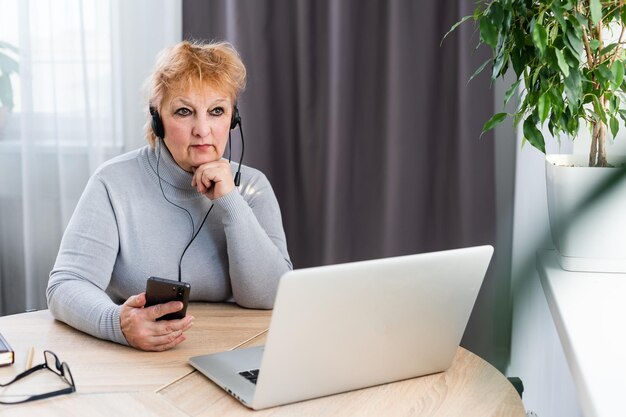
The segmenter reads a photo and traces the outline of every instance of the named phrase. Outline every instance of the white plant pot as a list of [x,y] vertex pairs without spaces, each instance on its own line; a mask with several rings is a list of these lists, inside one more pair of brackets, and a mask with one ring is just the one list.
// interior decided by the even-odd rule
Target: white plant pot
[[[586,210],[572,218],[575,209],[592,192],[615,173],[616,168],[606,168],[588,167],[588,155],[546,155],[547,196],[551,231],[554,244],[559,253],[559,261],[562,268],[571,271],[604,272],[626,273],[626,181],[621,182],[603,196],[599,198]],[[626,156],[614,155],[607,158],[608,162],[615,166],[626,163]]]

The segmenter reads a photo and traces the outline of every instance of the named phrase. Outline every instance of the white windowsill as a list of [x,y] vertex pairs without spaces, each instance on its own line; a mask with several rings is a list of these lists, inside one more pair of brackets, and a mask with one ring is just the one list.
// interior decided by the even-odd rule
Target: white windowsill
[[548,304],[577,390],[580,403],[586,417],[607,417],[624,415],[623,392],[626,385],[626,356],[624,352],[626,348],[626,274],[571,272],[562,270],[557,261],[556,251],[540,251],[537,255],[537,267]]

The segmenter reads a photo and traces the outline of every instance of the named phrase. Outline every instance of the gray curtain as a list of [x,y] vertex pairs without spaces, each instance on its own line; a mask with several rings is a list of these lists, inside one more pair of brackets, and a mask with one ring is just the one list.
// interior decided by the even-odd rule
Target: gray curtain
[[[470,22],[440,45],[441,38],[457,19],[472,12],[475,1],[355,0],[265,0],[261,1],[187,0],[183,3],[183,38],[199,40],[230,40],[238,48],[249,71],[248,87],[238,102],[246,136],[245,163],[262,170],[269,177],[281,205],[289,248],[295,268],[494,243],[496,234],[494,151],[493,137],[488,134],[479,139],[483,123],[494,113],[493,96],[486,73],[467,83],[474,70],[488,58],[488,50],[473,51],[477,40]],[[509,280],[509,276],[497,278],[491,271],[487,277],[462,344],[502,368],[508,346],[508,327],[496,331],[496,317],[502,313],[495,293],[500,280]],[[234,161],[240,153],[234,150]]]

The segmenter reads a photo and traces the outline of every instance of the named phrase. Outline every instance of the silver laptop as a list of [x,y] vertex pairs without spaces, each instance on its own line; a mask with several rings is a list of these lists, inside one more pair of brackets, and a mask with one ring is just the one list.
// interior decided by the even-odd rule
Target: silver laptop
[[281,279],[265,346],[255,347],[193,357],[189,359],[190,364],[245,405],[256,410],[444,371],[451,365],[470,315],[493,252],[491,245],[468,248],[295,270],[286,273]]

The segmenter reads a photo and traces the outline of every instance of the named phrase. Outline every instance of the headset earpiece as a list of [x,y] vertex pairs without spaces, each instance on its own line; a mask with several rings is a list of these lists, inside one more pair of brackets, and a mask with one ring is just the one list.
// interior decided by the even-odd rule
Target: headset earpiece
[[151,127],[155,135],[156,136],[162,139],[164,138],[165,133],[163,124],[159,114],[155,107],[151,106],[149,110],[152,117]]
[[233,111],[230,127],[231,130],[235,129],[241,122],[241,118],[239,114],[237,106],[235,104]]

